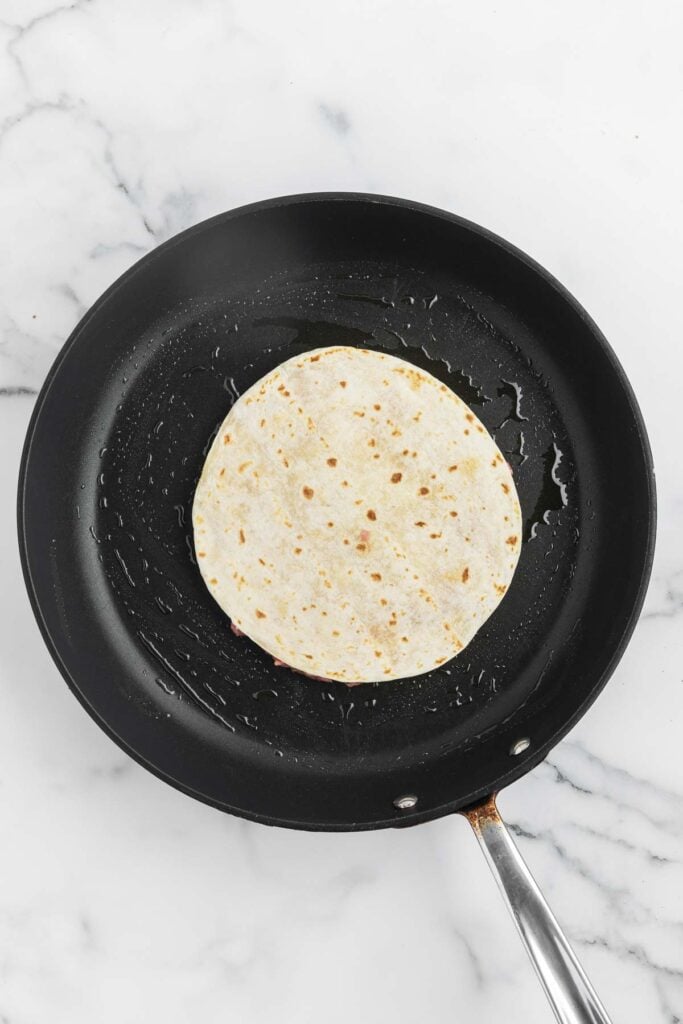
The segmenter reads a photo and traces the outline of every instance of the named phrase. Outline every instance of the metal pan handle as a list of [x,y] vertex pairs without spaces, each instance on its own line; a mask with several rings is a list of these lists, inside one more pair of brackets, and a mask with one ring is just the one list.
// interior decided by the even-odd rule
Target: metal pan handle
[[485,802],[462,813],[468,818],[511,913],[533,965],[560,1024],[610,1024],[610,1019],[513,841],[496,807],[494,795]]

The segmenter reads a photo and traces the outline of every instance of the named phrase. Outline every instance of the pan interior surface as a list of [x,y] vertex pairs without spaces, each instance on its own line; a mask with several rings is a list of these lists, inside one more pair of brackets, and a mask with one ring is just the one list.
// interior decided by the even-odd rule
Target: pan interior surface
[[[26,446],[20,486],[20,530],[25,574],[39,623],[64,676],[91,713],[125,749],[168,782],[223,809],[273,823],[309,828],[354,829],[418,822],[456,809],[527,771],[567,731],[605,683],[631,632],[648,577],[653,535],[653,493],[649,449],[634,399],[615,358],[586,314],[551,278],[506,243],[457,218],[398,200],[339,195],[300,197],[260,204],[205,222],[145,257],[96,304],[66,345],[38,401]],[[203,585],[192,544],[191,509],[197,479],[216,431],[236,397],[285,358],[327,345],[351,345],[394,353],[444,381],[477,413],[511,464],[524,518],[523,551],[508,595],[460,657],[427,674],[397,682],[354,687],[308,679],[280,666],[248,639],[236,637]],[[403,811],[393,803],[408,792],[418,801]]]

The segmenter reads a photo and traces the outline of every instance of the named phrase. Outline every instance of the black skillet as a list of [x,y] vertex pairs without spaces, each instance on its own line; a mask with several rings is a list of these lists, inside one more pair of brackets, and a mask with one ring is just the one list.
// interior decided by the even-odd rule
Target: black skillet
[[[477,834],[517,891],[524,873],[489,797],[536,765],[589,707],[613,671],[637,621],[651,566],[655,521],[653,469],[645,429],[628,381],[602,334],[581,307],[548,273],[511,245],[474,224],[430,207],[370,194],[311,194],[258,203],[211,219],[172,239],[144,258],[109,289],[79,324],[54,364],[37,402],[26,439],[19,484],[19,538],[26,584],[43,637],[70,687],[96,721],[134,758],[177,788],[216,807],[260,822],[313,830],[356,830],[413,824],[467,808]],[[295,352],[333,343],[383,348],[431,370],[474,408],[512,464],[525,519],[525,540],[514,582],[499,608],[459,658],[418,679],[352,688],[310,680],[280,667],[248,640],[235,637],[206,590],[195,563],[190,522],[193,490],[212,436],[237,394]],[[541,972],[560,1021],[607,1020],[544,904],[530,923],[525,912],[541,894],[529,888],[513,910]]]

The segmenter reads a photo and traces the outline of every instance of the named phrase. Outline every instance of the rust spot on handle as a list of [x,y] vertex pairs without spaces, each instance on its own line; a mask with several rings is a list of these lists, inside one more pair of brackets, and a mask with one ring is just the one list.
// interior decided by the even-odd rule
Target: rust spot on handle
[[496,804],[496,793],[489,795],[483,802],[465,809],[460,812],[469,822],[475,832],[479,832],[482,826],[489,822],[500,822],[500,816]]

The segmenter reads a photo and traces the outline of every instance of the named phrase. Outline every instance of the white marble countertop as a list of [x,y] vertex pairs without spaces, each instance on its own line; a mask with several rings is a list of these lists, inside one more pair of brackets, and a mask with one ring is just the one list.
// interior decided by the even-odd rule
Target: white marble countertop
[[681,253],[681,6],[670,2],[560,5],[538,1],[491,5],[409,0],[249,2],[245,0],[3,0],[0,4],[0,435],[2,584],[0,598],[0,1019],[5,1024],[217,1023],[346,1024],[501,1021],[540,1024],[552,1017],[471,834],[460,818],[408,830],[350,835],[305,834],[266,828],[230,818],[178,794],[131,761],[96,728],[67,690],[40,640],[21,581],[14,527],[15,482],[20,449],[36,391],[58,349],[86,308],[114,278],[168,235],[219,211],[263,197],[312,190],[360,190],[405,196],[453,210],[498,232],[534,256],[568,286],[601,325],[633,382],[650,431],[661,503],[657,556],[645,611],[618,670],[593,709],[544,764],[501,796],[500,805],[518,833],[520,846],[610,1011],[620,1024],[673,1024],[683,1018],[683,579],[680,385],[683,374],[680,307]]

